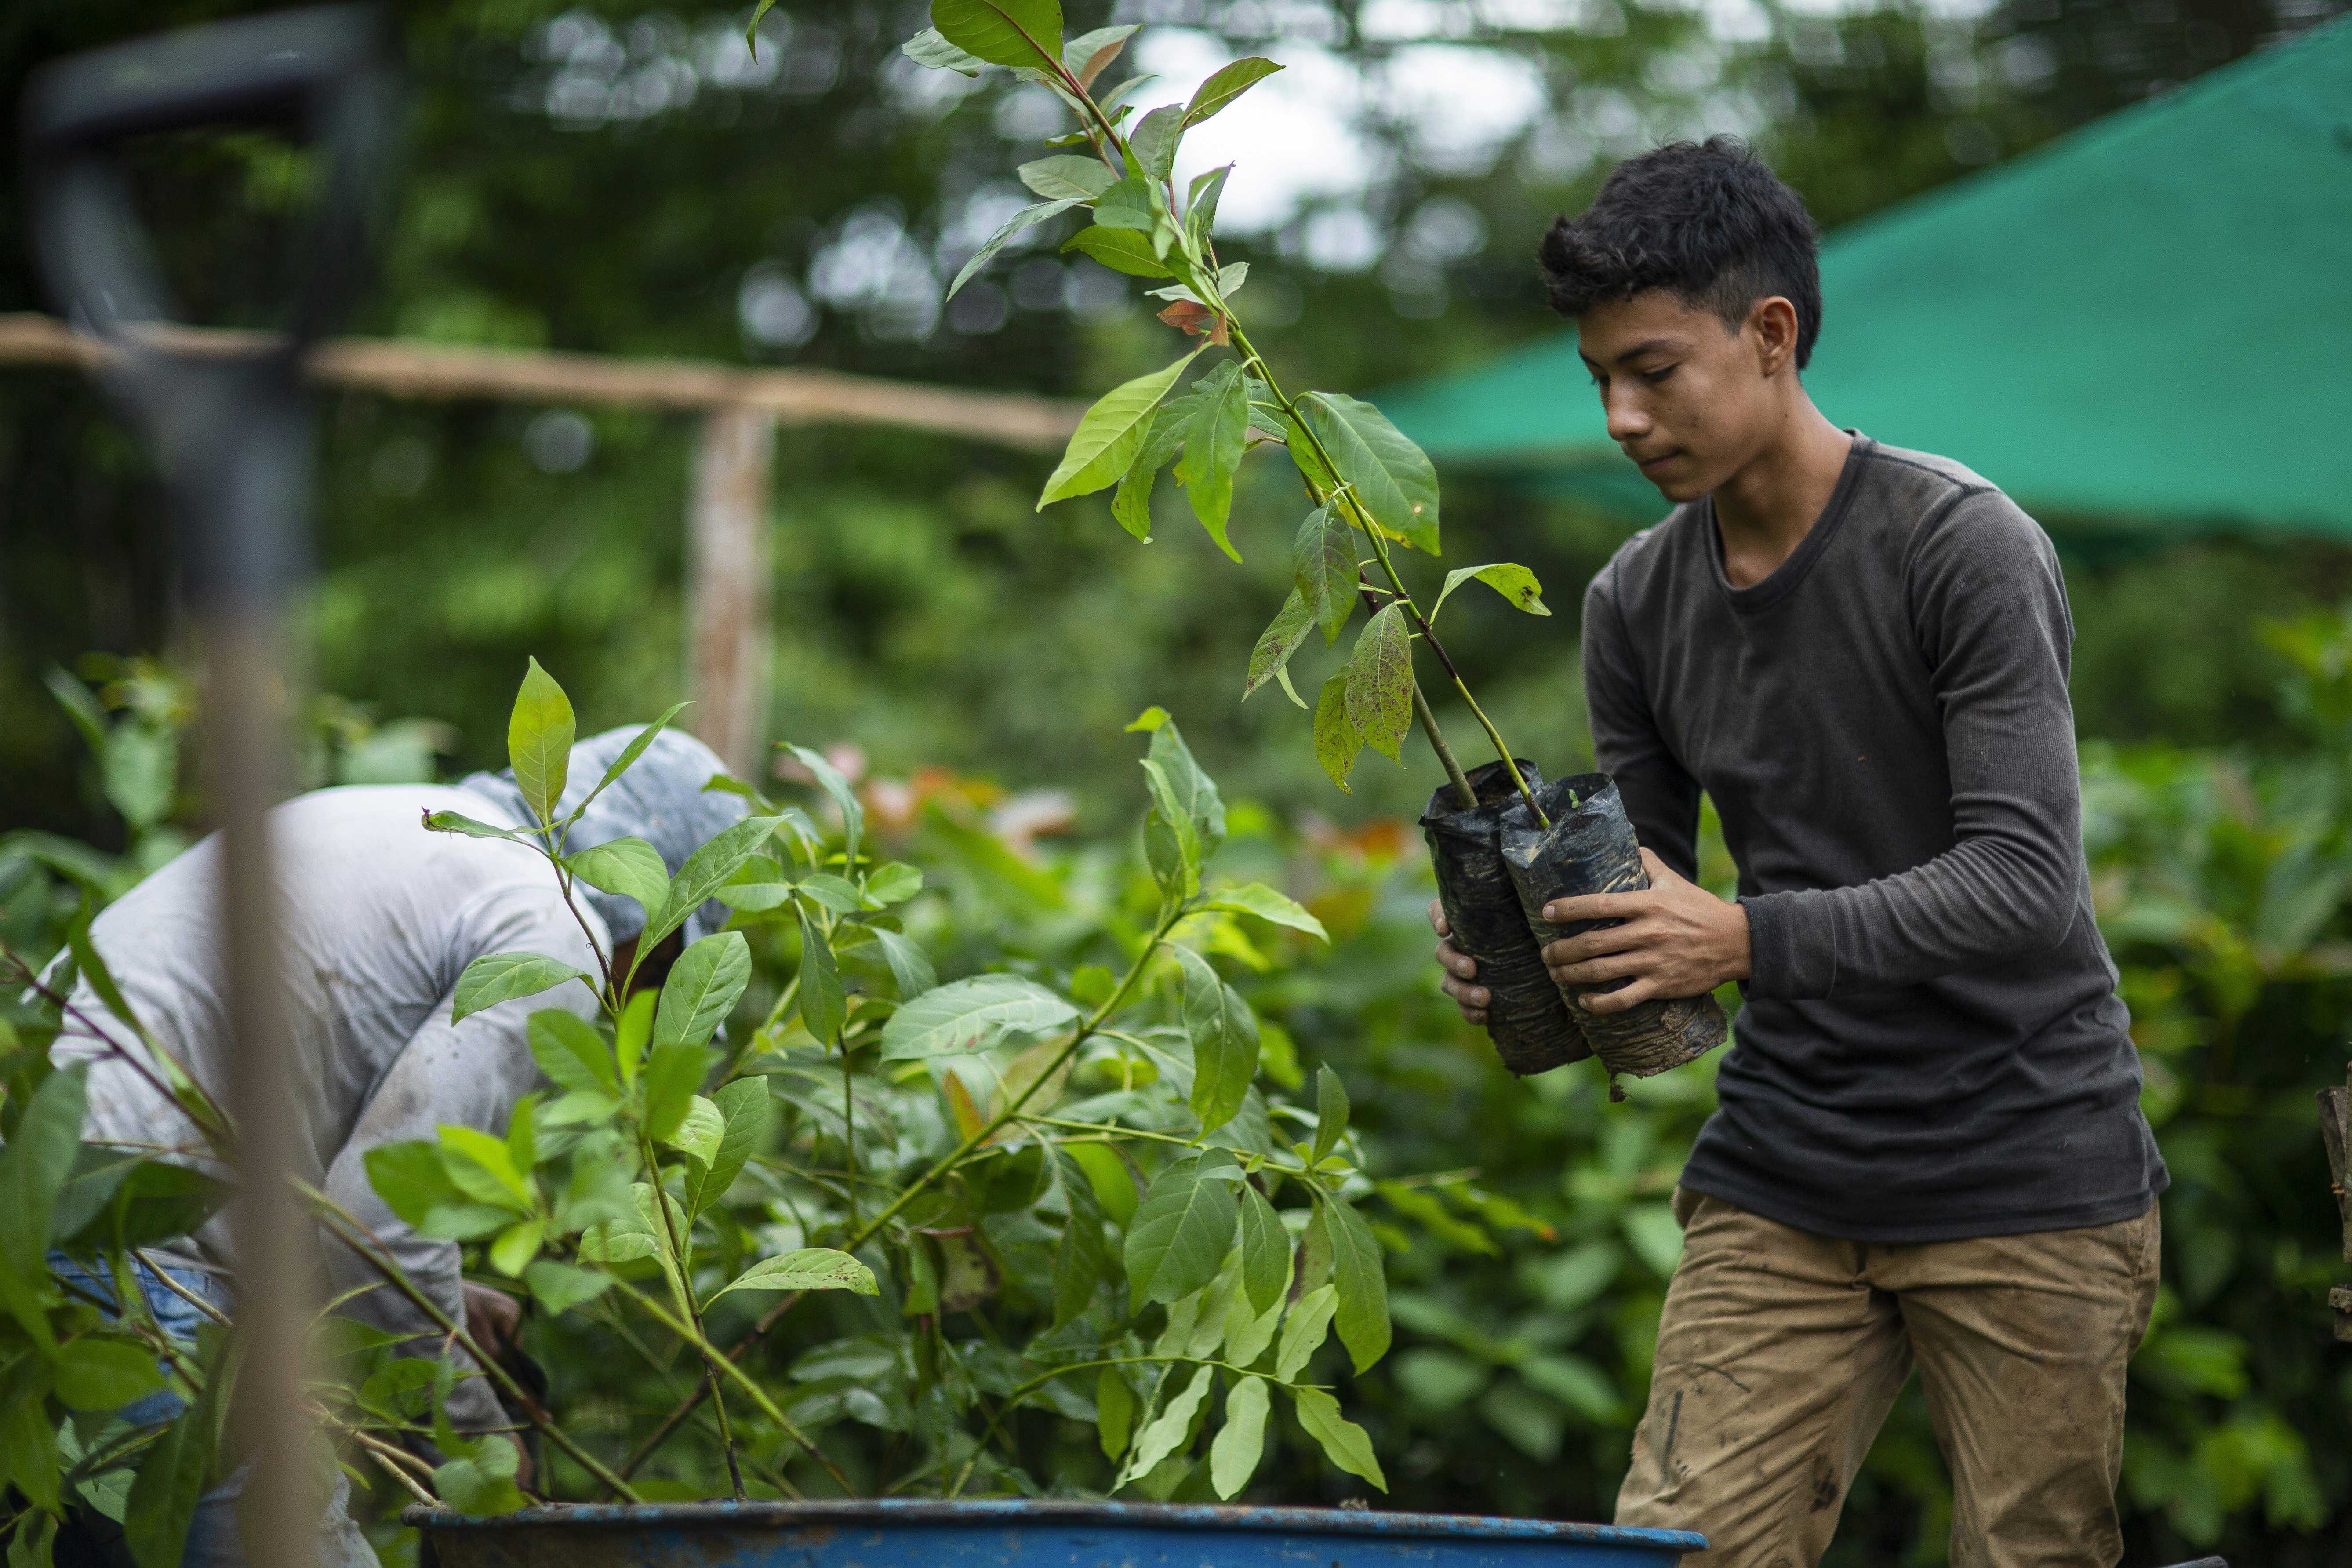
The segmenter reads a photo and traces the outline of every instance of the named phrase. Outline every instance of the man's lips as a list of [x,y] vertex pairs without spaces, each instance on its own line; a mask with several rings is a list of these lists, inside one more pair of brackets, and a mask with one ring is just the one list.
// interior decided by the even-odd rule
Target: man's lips
[[1646,473],[1653,471],[1669,462],[1680,455],[1678,452],[1671,451],[1646,458],[1629,453],[1642,471]]

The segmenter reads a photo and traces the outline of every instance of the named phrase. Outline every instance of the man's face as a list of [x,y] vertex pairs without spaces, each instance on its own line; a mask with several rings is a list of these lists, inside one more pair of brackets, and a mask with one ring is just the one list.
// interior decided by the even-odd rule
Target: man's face
[[1579,318],[1580,353],[1600,392],[1612,437],[1668,500],[1680,504],[1711,493],[1750,462],[1769,439],[1782,414],[1772,371],[1785,363],[1785,350],[1776,353],[1759,316],[1779,301],[1760,301],[1739,329],[1730,331],[1712,310],[1690,306],[1669,289],[1651,289],[1628,300],[1600,304]]

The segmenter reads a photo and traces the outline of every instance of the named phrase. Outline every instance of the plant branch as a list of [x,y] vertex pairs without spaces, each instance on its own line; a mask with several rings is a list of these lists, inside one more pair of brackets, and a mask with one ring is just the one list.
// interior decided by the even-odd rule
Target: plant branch
[[609,1489],[635,1503],[645,1500],[630,1486],[538,1409],[537,1401],[449,1315],[408,1277],[379,1237],[322,1192],[296,1178],[294,1186],[339,1239],[370,1263],[405,1299],[472,1358],[482,1373],[508,1394],[541,1434]]
[[640,1126],[640,1142],[653,1190],[654,1205],[662,1217],[664,1237],[669,1248],[668,1277],[680,1310],[693,1326],[695,1342],[701,1348],[716,1422],[736,1501],[746,1500],[731,1427],[709,1344],[686,1273],[688,1262],[684,1238],[680,1236],[652,1141]]

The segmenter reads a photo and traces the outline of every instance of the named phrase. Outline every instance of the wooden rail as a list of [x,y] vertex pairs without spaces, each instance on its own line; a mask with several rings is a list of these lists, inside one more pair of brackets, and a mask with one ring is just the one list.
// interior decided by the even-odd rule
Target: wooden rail
[[[1084,405],[1055,399],[900,382],[819,369],[741,367],[710,361],[619,357],[367,338],[339,338],[318,343],[306,357],[306,376],[316,384],[401,398],[625,405],[701,414],[688,508],[690,726],[742,777],[756,777],[765,740],[772,582],[767,564],[774,426],[783,424],[844,423],[895,427],[1035,451],[1058,450],[1078,422]],[[0,363],[102,371],[114,351],[49,316],[0,313]],[[278,340],[261,333],[160,325],[139,331],[140,342],[180,354],[233,356],[267,352]]]
[[[2334,1194],[2343,1229],[2343,1258],[2352,1264],[2352,1068],[2347,1068],[2347,1087],[2317,1090],[2319,1119]],[[2330,1290],[2330,1302],[2335,1317],[2334,1331],[2336,1339],[2352,1343],[2352,1287],[2339,1286]]]

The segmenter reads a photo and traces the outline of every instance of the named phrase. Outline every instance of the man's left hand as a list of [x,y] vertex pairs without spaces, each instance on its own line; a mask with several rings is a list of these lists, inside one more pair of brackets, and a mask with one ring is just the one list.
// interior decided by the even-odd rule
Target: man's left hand
[[1581,1005],[1596,1014],[1622,1011],[1654,998],[1685,998],[1708,993],[1725,982],[1748,978],[1751,972],[1749,930],[1744,907],[1717,898],[1677,875],[1647,848],[1640,851],[1651,885],[1647,889],[1554,900],[1544,908],[1544,919],[1561,924],[1595,920],[1617,920],[1623,923],[1559,940],[1544,947],[1542,956],[1556,984],[1591,988],[1631,976],[1630,984],[1611,992],[1586,991]]

